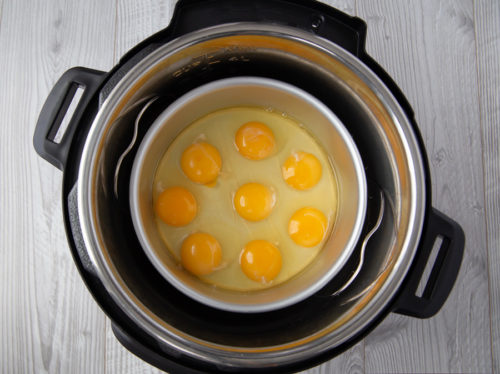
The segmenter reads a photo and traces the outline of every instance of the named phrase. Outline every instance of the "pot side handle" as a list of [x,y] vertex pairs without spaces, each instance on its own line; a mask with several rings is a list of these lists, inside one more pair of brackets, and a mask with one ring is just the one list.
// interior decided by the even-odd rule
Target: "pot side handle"
[[[432,208],[427,226],[422,237],[421,244],[416,257],[416,261],[408,277],[406,285],[396,302],[394,312],[405,315],[420,318],[428,318],[434,316],[441,309],[449,295],[457,278],[463,256],[465,240],[465,235],[459,224],[437,210]],[[436,241],[440,236],[442,239],[431,272],[421,296],[417,296],[416,292]]]
[[[62,171],[65,166],[67,157],[75,131],[84,113],[89,102],[102,82],[105,74],[104,72],[81,67],[76,67],[70,69],[63,74],[52,89],[45,102],[39,116],[35,129],[33,140],[33,144],[36,151],[40,156]],[[82,93],[77,105],[65,129],[60,141],[56,142],[55,139],[60,127],[78,88],[82,88]]]

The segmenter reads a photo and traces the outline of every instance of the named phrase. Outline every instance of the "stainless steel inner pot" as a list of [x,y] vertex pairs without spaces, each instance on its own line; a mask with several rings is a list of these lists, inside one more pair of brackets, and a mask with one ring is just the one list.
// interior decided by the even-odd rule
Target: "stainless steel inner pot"
[[[318,355],[351,339],[372,323],[374,317],[382,312],[398,289],[414,257],[422,229],[426,196],[422,156],[408,119],[398,103],[380,80],[356,58],[338,46],[313,34],[277,25],[237,23],[223,25],[191,33],[158,48],[137,63],[116,85],[102,104],[87,137],[80,164],[77,189],[78,214],[84,243],[96,274],[113,300],[157,345],[158,349],[174,356],[192,357],[216,365],[256,368],[299,362]],[[224,324],[251,322],[252,316],[221,312],[219,324],[191,317],[203,305],[187,303],[173,304],[157,285],[162,283],[162,277],[144,273],[138,249],[123,241],[123,231],[128,229],[119,218],[129,213],[115,210],[113,191],[113,177],[118,158],[132,137],[134,113],[124,114],[138,101],[151,94],[171,95],[173,100],[194,87],[210,81],[239,75],[250,75],[267,77],[290,83],[321,99],[340,119],[355,141],[362,158],[367,178],[382,189],[390,202],[390,207],[383,230],[371,240],[363,268],[353,284],[338,297],[332,297],[327,287],[335,288],[335,278],[328,286],[299,304],[316,305],[310,312],[310,316],[283,327],[280,333],[268,333],[267,326],[254,326],[258,333],[240,335],[225,329]],[[288,316],[275,311],[261,319],[276,324],[293,317],[293,305]],[[212,313],[213,318],[219,318],[219,314]]]
[[[351,137],[338,118],[323,104],[307,92],[285,83],[267,78],[257,77],[237,77],[218,80],[201,86],[189,92],[174,102],[154,121],[139,147],[132,171],[130,186],[130,201],[133,223],[146,254],[158,271],[171,283],[181,291],[198,301],[219,309],[246,313],[267,311],[285,307],[304,299],[324,287],[339,271],[352,253],[358,240],[364,221],[367,198],[366,181],[361,158]],[[198,119],[217,110],[237,106],[271,108],[287,115],[306,127],[327,154],[336,177],[338,190],[338,205],[334,207],[337,213],[333,230],[319,254],[312,263],[298,275],[281,284],[264,290],[249,292],[238,292],[222,289],[203,282],[182,269],[162,240],[156,225],[152,197],[153,183],[159,161],[170,144],[184,128]]]

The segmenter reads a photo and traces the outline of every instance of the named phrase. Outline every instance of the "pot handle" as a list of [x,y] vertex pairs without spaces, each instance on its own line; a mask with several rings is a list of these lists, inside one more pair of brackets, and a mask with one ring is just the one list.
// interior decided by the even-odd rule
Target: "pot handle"
[[[104,77],[104,72],[81,67],[76,67],[70,69],[63,74],[52,89],[44,104],[39,116],[35,129],[33,140],[33,144],[36,151],[40,156],[62,171],[64,169],[71,144],[75,131],[80,121],[89,102],[102,82]],[[83,90],[77,105],[60,140],[58,143],[55,139],[68,110],[79,87]]]
[[225,23],[242,22],[276,23],[299,28],[314,33],[335,43],[357,56],[364,53],[366,30],[366,23],[359,18],[350,16],[338,10],[320,2],[308,0],[255,0],[251,1],[245,0],[179,0],[176,5],[170,26],[166,30],[170,37],[176,37],[200,29]]
[[[441,309],[449,295],[457,278],[463,256],[465,240],[464,232],[459,224],[432,207],[427,226],[422,237],[421,244],[416,257],[416,261],[402,292],[396,302],[394,312],[405,315],[420,318],[428,318],[434,316]],[[423,292],[421,296],[417,296],[416,292],[432,251],[436,242],[440,238],[442,239],[439,249]]]

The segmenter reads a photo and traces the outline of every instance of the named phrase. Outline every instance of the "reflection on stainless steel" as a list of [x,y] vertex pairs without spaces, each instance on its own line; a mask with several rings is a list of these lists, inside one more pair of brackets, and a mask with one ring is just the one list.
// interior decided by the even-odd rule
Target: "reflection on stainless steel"
[[127,155],[133,148],[137,139],[138,129],[139,124],[142,117],[151,104],[158,99],[158,96],[153,95],[141,99],[133,105],[119,117],[115,120],[115,124],[126,115],[139,106],[145,102],[146,103],[141,110],[135,120],[134,125],[134,132],[131,141],[127,147],[118,160],[115,171],[114,176],[114,194],[116,199],[118,199],[118,179],[121,166],[123,161]]
[[359,263],[355,271],[343,286],[332,294],[332,296],[336,296],[346,289],[352,283],[359,273],[363,265],[365,252],[368,242],[375,232],[377,231],[381,224],[383,215],[384,215],[385,201],[384,196],[382,191],[380,191],[380,208],[378,217],[376,222],[373,228],[369,232],[364,239],[362,244]]

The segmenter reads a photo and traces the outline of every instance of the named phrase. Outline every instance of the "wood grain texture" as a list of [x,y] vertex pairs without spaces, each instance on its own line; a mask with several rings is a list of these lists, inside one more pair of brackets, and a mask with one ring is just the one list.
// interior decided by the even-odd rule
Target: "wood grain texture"
[[61,190],[62,174],[36,155],[32,146],[33,132],[39,110],[58,77],[71,66],[83,65],[109,69],[112,63],[112,33],[100,15],[114,13],[112,4],[93,1],[79,4],[56,1],[33,2],[29,1],[4,1],[0,37],[0,85],[3,92],[0,102],[2,125],[0,129],[0,168],[1,172],[0,197],[1,252],[2,256],[0,280],[1,285],[0,328],[2,334],[0,370],[5,373],[50,373],[100,372],[104,371],[104,318],[80,279],[68,248],[62,219]]
[[0,34],[1,32],[1,25],[2,21],[3,5],[3,0],[0,0]]
[[477,39],[480,107],[483,141],[485,205],[488,254],[490,297],[491,330],[493,369],[495,373],[500,373],[500,222],[500,95],[500,34],[499,29],[500,3],[492,1],[476,1],[475,6],[476,32]]
[[426,146],[431,168],[433,205],[457,220],[465,230],[467,241],[463,264],[454,289],[440,313],[431,319],[423,320],[393,315],[389,316],[366,340],[366,372],[461,372],[492,372],[489,324],[487,262],[482,155],[479,111],[473,1],[414,1],[410,2],[368,1],[358,4],[359,16],[368,22],[367,50],[384,67],[400,86],[412,105]]
[[[417,0],[410,2],[386,0],[324,0],[328,4],[366,20],[368,27],[367,50],[398,83],[412,105],[427,148],[432,172],[433,205],[457,220],[466,232],[467,246],[459,278],[451,295],[440,313],[430,320],[420,320],[392,314],[365,339],[343,354],[303,373],[479,373],[500,372],[500,159],[499,140],[500,104],[500,3],[495,0]],[[87,291],[73,263],[64,232],[61,201],[62,174],[34,153],[32,145],[33,129],[43,102],[61,74],[71,66],[84,66],[108,71],[126,51],[169,23],[175,0],[44,1],[0,0],[0,145],[0,332],[0,373],[161,373],[153,367],[131,354],[115,339],[109,322]]]
[[301,373],[304,374],[317,374],[340,373],[346,373],[353,374],[364,373],[364,341],[362,341],[357,344],[342,354],[322,364]]

